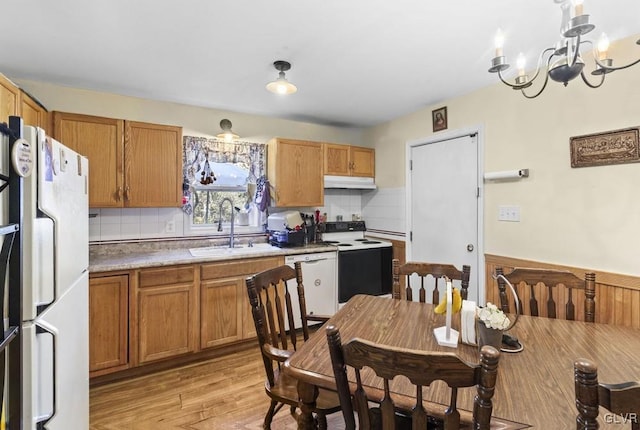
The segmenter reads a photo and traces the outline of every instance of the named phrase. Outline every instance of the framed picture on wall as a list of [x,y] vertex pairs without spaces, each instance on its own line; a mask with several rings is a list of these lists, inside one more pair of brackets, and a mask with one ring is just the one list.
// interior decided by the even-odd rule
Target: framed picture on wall
[[447,129],[447,110],[446,106],[432,111],[432,123],[434,132]]

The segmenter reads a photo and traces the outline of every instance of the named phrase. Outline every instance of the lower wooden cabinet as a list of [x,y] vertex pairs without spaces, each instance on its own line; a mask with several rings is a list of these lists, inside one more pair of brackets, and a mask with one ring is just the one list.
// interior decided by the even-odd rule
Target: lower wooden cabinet
[[92,274],[90,280],[90,376],[94,377],[134,367],[195,353],[207,349],[229,344],[257,337],[246,290],[246,278],[255,273],[284,264],[284,257],[256,258],[222,262],[140,269],[123,272]]
[[238,278],[226,278],[221,280],[211,280],[201,282],[201,310],[200,333],[200,348],[206,348],[221,345],[243,339],[243,310],[239,304],[243,280]]
[[129,279],[127,274],[122,275],[116,275],[92,277],[89,282],[89,331],[90,335],[89,348],[90,371],[92,377],[128,368],[129,363],[128,334],[128,309]]
[[136,295],[137,331],[137,362],[141,364],[189,353],[196,351],[197,319],[198,306],[194,278],[196,266],[187,265],[164,268],[143,269],[139,271]]
[[226,262],[201,264],[201,291],[200,348],[206,348],[226,344],[244,339],[248,339],[256,336],[255,326],[251,312],[246,286],[246,278],[258,272],[285,264],[283,257],[269,257]]

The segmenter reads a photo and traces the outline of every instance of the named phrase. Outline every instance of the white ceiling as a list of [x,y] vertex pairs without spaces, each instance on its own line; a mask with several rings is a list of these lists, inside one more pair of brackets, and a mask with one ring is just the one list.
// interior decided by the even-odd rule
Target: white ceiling
[[[234,0],[4,0],[0,25],[0,71],[11,78],[44,81],[64,85],[153,99],[337,126],[369,126],[386,121],[496,82],[497,77],[486,72],[492,57],[494,33],[499,26],[506,35],[505,53],[512,65],[521,50],[533,65],[541,49],[555,44],[559,35],[560,9],[554,0]],[[612,40],[640,32],[640,0],[585,0],[584,10],[597,26],[591,38],[595,40],[603,30]],[[266,91],[264,85],[277,77],[274,60],[286,60],[293,64],[286,77],[300,88],[297,94],[279,97]]]

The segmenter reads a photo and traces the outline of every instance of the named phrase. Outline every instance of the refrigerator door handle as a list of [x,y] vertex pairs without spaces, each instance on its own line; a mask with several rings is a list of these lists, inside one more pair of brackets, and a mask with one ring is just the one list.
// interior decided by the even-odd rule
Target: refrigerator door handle
[[56,394],[56,379],[55,375],[57,374],[56,349],[57,338],[54,332],[40,325],[36,325],[36,336],[41,335],[47,335],[51,336],[51,343],[52,347],[51,356],[51,372],[42,372],[39,374],[41,378],[37,386],[42,387],[51,387],[51,409],[49,415],[45,416],[41,416],[38,412],[38,420],[35,427],[39,430],[45,429],[49,421],[55,416],[57,403]]

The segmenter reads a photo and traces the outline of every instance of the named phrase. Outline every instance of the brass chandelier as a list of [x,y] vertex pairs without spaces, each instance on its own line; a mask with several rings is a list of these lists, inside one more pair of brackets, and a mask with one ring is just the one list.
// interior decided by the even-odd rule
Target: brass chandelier
[[[540,53],[535,74],[531,78],[525,73],[526,61],[524,54],[520,53],[516,62],[518,74],[513,84],[507,81],[502,73],[510,67],[503,53],[504,39],[502,32],[498,30],[495,40],[495,56],[491,62],[490,73],[497,73],[502,82],[515,90],[520,90],[526,98],[535,98],[543,92],[550,78],[567,86],[570,81],[580,76],[586,85],[591,88],[599,88],[604,82],[606,74],[633,66],[640,63],[640,59],[622,66],[613,66],[613,59],[608,56],[609,40],[603,32],[595,47],[592,41],[582,37],[595,29],[595,25],[589,23],[589,14],[584,14],[583,7],[583,0],[552,0],[561,7],[562,17],[560,31],[560,38],[555,47],[547,48]],[[585,63],[580,54],[580,49],[586,44],[590,45],[594,51],[594,68],[590,75],[595,76],[595,83],[591,82],[585,73],[584,69]],[[539,77],[542,66],[546,62],[546,71],[544,75],[544,80],[538,92],[529,94],[524,91]],[[640,45],[640,38],[636,43]]]

